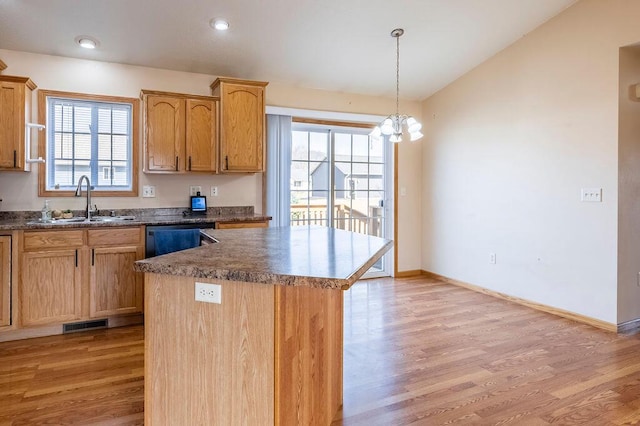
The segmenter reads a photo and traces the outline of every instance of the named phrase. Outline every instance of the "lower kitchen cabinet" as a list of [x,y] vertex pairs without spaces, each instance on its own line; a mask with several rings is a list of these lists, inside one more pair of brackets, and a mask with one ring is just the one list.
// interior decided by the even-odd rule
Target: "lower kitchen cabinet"
[[81,319],[81,284],[82,274],[80,260],[80,252],[83,242],[82,230],[78,230],[65,231],[25,232],[21,260],[21,268],[19,292],[19,310],[20,326],[32,326],[66,322]]
[[216,229],[229,229],[250,228],[268,228],[268,221],[248,221],[244,222],[240,221],[234,221],[230,222],[216,222]]
[[123,228],[111,231],[99,230],[89,230],[88,234],[91,251],[90,288],[90,316],[93,318],[124,314],[138,313],[142,312],[143,296],[143,275],[133,271],[133,263],[137,260],[144,258],[143,234],[139,228]]
[[10,301],[11,293],[11,236],[0,236],[0,327],[9,326],[11,323],[10,317],[11,309],[11,299]]
[[144,257],[144,227],[115,228],[106,227],[98,229],[51,230],[43,231],[24,231],[20,248],[20,282],[18,296],[18,309],[19,327],[49,325],[142,312],[143,282],[142,274],[134,272],[132,263]]

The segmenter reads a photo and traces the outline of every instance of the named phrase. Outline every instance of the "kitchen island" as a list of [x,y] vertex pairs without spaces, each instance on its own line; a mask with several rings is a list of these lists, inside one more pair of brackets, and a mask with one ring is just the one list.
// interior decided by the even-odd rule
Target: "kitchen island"
[[[145,424],[162,425],[187,424],[225,425],[328,425],[342,404],[343,293],[392,247],[391,241],[335,229],[316,227],[296,227],[206,231],[217,243],[136,262],[136,270],[145,272]],[[222,303],[208,303],[194,300],[198,296],[213,297]],[[198,295],[195,283],[215,284]]]

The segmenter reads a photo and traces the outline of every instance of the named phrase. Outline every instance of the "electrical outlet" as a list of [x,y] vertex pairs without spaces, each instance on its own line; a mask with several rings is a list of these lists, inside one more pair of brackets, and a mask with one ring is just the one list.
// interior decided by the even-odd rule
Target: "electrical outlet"
[[210,192],[211,196],[218,196],[218,187],[214,186],[213,185],[210,189]]
[[201,190],[201,186],[190,186],[190,195],[193,196],[197,196],[199,192],[201,195],[202,188]]
[[581,188],[581,202],[602,202],[602,188]]
[[142,194],[143,198],[151,198],[155,197],[155,186],[148,185],[144,185]]
[[197,282],[195,282],[195,300],[198,301],[209,303],[221,304],[221,285]]
[[490,253],[489,256],[489,260],[490,264],[496,264],[496,254],[494,253]]

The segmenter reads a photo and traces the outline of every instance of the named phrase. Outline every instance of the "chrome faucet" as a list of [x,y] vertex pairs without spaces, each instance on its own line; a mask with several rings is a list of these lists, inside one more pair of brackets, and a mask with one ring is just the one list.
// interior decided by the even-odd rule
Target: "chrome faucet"
[[86,180],[87,189],[86,190],[86,220],[90,221],[91,219],[92,208],[91,207],[91,184],[89,179],[86,175],[82,175],[79,179],[75,193],[75,197],[81,197],[82,185],[83,180]]

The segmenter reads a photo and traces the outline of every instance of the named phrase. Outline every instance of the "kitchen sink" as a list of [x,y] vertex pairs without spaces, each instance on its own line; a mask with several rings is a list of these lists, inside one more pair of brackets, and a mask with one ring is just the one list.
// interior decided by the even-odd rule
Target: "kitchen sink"
[[135,216],[95,216],[88,220],[84,217],[76,217],[65,219],[54,219],[50,221],[46,221],[38,220],[27,222],[28,225],[46,224],[49,225],[58,225],[78,223],[96,223],[115,222],[119,222],[135,220]]
[[95,216],[91,218],[91,222],[109,222],[128,221],[135,220],[135,216]]

